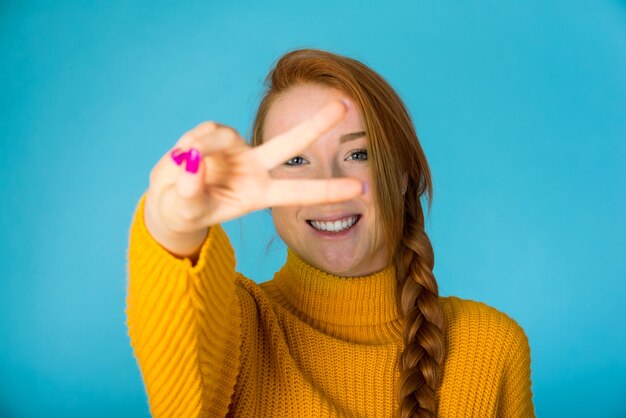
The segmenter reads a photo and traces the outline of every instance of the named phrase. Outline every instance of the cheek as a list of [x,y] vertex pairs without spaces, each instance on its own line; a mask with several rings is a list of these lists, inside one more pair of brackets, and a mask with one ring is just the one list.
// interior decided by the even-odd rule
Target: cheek
[[367,193],[364,197],[364,203],[367,208],[369,215],[374,219],[376,218],[378,214],[375,199],[375,197],[372,190],[370,188]]
[[277,207],[272,209],[272,216],[275,227],[278,233],[284,241],[286,236],[296,233],[294,230],[297,222],[295,210],[291,209],[287,207]]
[[381,233],[383,227],[382,226],[375,200],[375,197],[370,188],[370,190],[366,196],[364,196],[364,203],[367,209],[368,220],[367,225],[370,233],[377,235]]

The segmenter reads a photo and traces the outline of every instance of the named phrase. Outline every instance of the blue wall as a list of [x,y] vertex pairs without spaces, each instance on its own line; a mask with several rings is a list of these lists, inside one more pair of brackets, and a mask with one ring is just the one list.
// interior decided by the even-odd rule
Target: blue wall
[[[626,284],[626,80],[626,7],[623,1],[499,1],[445,2],[432,0],[316,2],[180,2],[108,2],[1,2],[0,7],[0,214],[0,416],[129,417],[148,416],[146,397],[125,329],[126,248],[131,217],[154,164],[186,130],[207,119],[219,120],[247,134],[267,69],[283,51],[302,46],[325,48],[361,59],[385,76],[407,102],[434,173],[435,199],[427,227],[437,254],[435,272],[442,294],[483,301],[509,314],[525,328],[531,343],[534,400],[538,417],[626,417]],[[274,233],[268,213],[262,211],[225,224],[238,254],[238,269],[259,281],[268,280],[284,260],[284,247],[279,241],[263,253]]]

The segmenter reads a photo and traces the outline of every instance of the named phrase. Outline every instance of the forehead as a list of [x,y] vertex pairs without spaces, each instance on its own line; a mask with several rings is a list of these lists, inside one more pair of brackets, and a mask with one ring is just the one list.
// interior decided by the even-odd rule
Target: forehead
[[263,138],[268,139],[287,131],[314,114],[329,102],[335,100],[348,99],[352,104],[345,117],[328,132],[363,131],[364,127],[361,114],[354,101],[341,91],[333,88],[314,84],[301,84],[290,88],[275,99],[268,110],[264,126]]

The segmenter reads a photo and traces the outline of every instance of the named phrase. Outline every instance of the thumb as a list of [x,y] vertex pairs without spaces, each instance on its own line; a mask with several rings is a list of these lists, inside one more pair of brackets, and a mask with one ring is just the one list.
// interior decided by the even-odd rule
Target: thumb
[[204,175],[203,177],[204,166],[200,152],[195,148],[190,148],[187,154],[187,158],[181,166],[181,170],[176,185],[177,190],[181,197],[189,199],[193,199],[203,192],[203,183]]

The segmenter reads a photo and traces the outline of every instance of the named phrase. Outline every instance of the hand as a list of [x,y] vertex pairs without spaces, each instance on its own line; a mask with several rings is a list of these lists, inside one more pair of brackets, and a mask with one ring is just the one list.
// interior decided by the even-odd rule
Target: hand
[[259,209],[284,205],[310,205],[337,202],[354,198],[363,192],[363,185],[357,179],[281,180],[271,178],[269,171],[301,152],[316,139],[339,121],[346,114],[346,105],[339,102],[331,102],[311,117],[288,131],[253,148],[233,129],[213,122],[202,123],[181,137],[174,147],[182,150],[197,149],[201,156],[197,172],[193,174],[186,171],[183,163],[180,167],[175,164],[169,152],[163,156],[151,172],[145,207],[146,225],[155,239],[171,251],[179,254],[193,252],[203,240],[209,227]]

